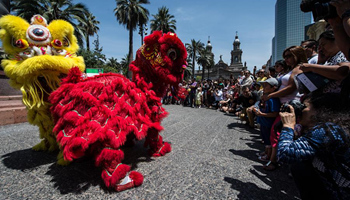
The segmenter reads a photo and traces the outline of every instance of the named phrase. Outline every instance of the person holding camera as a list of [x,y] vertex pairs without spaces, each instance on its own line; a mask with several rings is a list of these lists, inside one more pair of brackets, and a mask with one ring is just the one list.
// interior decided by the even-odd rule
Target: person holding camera
[[[289,105],[289,112],[279,112],[283,125],[277,149],[277,156],[279,160],[285,163],[293,164],[291,170],[295,182],[299,190],[302,199],[350,199],[350,141],[349,128],[350,124],[349,107],[349,103],[343,105],[339,94],[320,94],[310,93],[304,97],[304,107],[300,116],[296,116],[293,107]],[[299,122],[302,126],[303,135],[294,141],[294,128],[298,117]]]

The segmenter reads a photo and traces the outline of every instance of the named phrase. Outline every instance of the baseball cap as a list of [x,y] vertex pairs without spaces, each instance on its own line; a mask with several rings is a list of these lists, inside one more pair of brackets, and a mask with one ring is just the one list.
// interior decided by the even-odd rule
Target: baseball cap
[[262,83],[267,83],[271,85],[271,86],[275,86],[278,87],[278,82],[276,78],[270,78],[264,81],[260,81],[259,83],[261,84]]

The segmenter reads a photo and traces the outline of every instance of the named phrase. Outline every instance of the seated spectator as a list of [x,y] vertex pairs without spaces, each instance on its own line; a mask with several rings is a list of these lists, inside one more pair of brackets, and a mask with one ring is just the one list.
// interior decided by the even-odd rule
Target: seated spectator
[[229,106],[232,101],[232,96],[228,93],[227,92],[223,101],[222,99],[219,103],[219,110],[225,112],[228,110]]
[[242,105],[242,110],[240,114],[240,118],[241,120],[246,122],[246,125],[254,124],[254,118],[249,118],[248,120],[247,109],[248,108],[253,105],[258,101],[258,96],[256,92],[252,92],[249,88],[249,86],[243,86],[242,89],[242,94],[236,99],[234,99],[233,104],[234,108],[237,105]]
[[[280,114],[283,124],[281,135],[279,139],[278,150],[278,157],[280,161],[287,163],[295,163],[292,166],[292,172],[294,180],[299,190],[302,199],[350,199],[350,148],[349,123],[350,119],[349,114],[349,98],[346,104],[342,104],[339,94],[327,94],[315,95],[315,93],[310,93],[304,99],[305,109],[302,110],[301,116],[295,116],[294,108],[290,106],[290,112],[281,112]],[[296,140],[294,140],[294,127],[296,122],[296,118],[300,118],[299,123],[302,125],[304,134]]]

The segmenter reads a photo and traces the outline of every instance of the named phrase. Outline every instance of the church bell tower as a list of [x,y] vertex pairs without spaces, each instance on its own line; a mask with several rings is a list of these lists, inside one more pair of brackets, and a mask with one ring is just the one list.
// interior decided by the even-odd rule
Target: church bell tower
[[238,32],[236,32],[235,41],[234,39],[233,46],[233,50],[231,52],[231,64],[230,64],[231,66],[235,64],[242,64],[241,58],[242,56],[243,51],[240,48],[240,41],[238,37]]

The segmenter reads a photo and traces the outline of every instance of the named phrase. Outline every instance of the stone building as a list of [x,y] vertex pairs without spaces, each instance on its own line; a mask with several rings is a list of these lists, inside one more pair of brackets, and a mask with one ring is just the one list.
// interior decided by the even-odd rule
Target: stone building
[[[239,40],[237,32],[236,31],[235,41],[234,39],[233,45],[233,49],[231,52],[231,56],[230,65],[229,65],[223,61],[222,56],[223,55],[220,55],[220,59],[214,66],[209,69],[209,73],[208,74],[208,69],[205,69],[205,79],[209,78],[210,79],[214,80],[219,78],[228,79],[232,76],[237,78],[242,70],[246,70],[247,69],[246,62],[242,65],[242,54],[243,52],[241,48],[240,50],[240,40]],[[214,55],[212,52],[212,46],[210,42],[210,40],[209,39],[206,48],[211,51],[210,52],[213,57]],[[196,77],[202,75],[202,71],[201,70],[197,70],[195,74]]]

